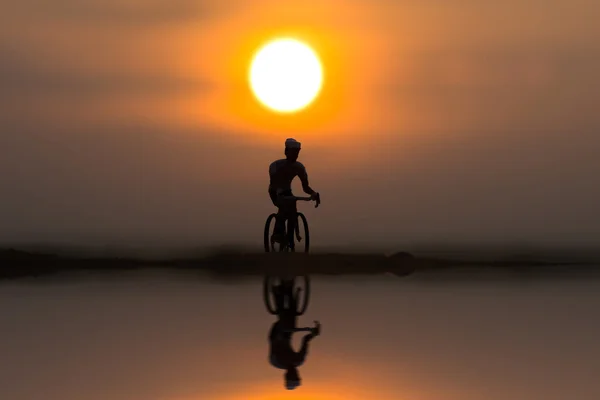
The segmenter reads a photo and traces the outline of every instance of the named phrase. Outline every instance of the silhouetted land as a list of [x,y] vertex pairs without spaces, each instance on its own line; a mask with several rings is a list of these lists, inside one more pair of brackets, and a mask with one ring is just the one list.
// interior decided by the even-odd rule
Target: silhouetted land
[[431,276],[446,279],[456,276],[464,277],[469,274],[485,272],[506,274],[514,276],[549,276],[565,278],[583,276],[600,277],[600,262],[592,257],[584,261],[581,256],[570,259],[565,256],[555,258],[529,255],[496,256],[485,259],[475,259],[467,257],[449,257],[417,256],[403,252],[386,255],[373,253],[367,254],[321,253],[312,254],[296,253],[254,253],[231,250],[193,257],[148,260],[139,258],[103,257],[93,257],[66,255],[55,253],[24,251],[9,249],[0,251],[0,279],[41,276],[76,271],[120,271],[157,268],[162,269],[196,271],[223,277],[237,277],[284,273],[288,274],[335,275],[362,275],[390,273],[399,276],[412,275]]

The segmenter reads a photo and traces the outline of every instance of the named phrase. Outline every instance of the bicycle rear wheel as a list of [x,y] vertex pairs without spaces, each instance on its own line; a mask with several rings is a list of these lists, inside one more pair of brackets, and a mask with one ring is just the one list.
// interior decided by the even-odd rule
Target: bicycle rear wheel
[[[303,275],[292,278],[293,282],[292,290],[293,296],[297,295],[296,302],[296,315],[303,315],[308,308],[310,296],[310,280],[307,275]],[[273,287],[277,285],[281,282],[281,277],[265,276],[263,282],[263,299],[266,309],[270,314],[277,315],[279,310],[278,311],[273,291]]]

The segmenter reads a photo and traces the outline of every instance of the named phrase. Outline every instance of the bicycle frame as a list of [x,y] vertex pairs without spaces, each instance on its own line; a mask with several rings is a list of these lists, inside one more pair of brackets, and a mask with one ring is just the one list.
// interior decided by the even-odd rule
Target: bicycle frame
[[290,200],[301,201],[310,201],[313,199],[309,196],[307,197],[295,196],[281,196],[282,198]]
[[[285,304],[287,297],[288,307],[292,303],[297,304],[300,289],[298,288],[294,292],[294,282],[295,278],[288,278],[280,277],[281,281],[280,285],[282,290],[279,295],[282,296],[282,304]],[[284,316],[288,310],[278,310],[280,315]],[[296,316],[295,315],[296,310],[294,306],[294,308],[292,315]]]
[[[278,315],[287,319],[304,314],[309,303],[310,289],[310,279],[306,276],[293,276],[284,273],[283,276],[276,277],[267,275],[263,281],[263,298],[268,312],[274,315]],[[276,287],[280,290],[275,291]],[[297,287],[296,283],[300,284]]]
[[[294,231],[297,241],[301,241],[300,232],[300,228],[299,224],[297,220],[298,216],[298,213],[293,217],[290,216],[284,217],[287,221],[292,221],[292,218],[295,218],[293,222],[294,224]],[[308,196],[281,196],[283,200],[304,201],[313,201],[312,197]],[[288,239],[282,251],[285,251],[291,248],[289,241],[293,241],[293,237],[291,237],[291,233],[286,229],[286,238]],[[314,208],[318,207],[319,204],[318,201]]]
[[[291,216],[272,213],[267,219],[264,232],[264,244],[266,253],[275,251],[273,236],[270,232],[270,225],[273,218],[283,218],[287,221],[294,223],[293,231],[289,231],[289,222],[285,234],[285,243],[281,243],[280,251],[295,251],[294,236],[294,232],[299,243],[302,239],[300,236],[300,225],[299,220],[301,219],[304,226],[304,231],[305,235],[304,242],[304,251],[308,253],[310,244],[310,238],[307,220],[303,213],[296,211],[296,216]],[[289,278],[285,276],[279,276],[284,291],[288,290],[283,296],[292,296],[298,302],[300,299],[300,289],[294,292],[293,287],[296,276]],[[275,315],[277,312],[271,301],[271,294],[273,294],[269,283],[271,278],[270,276],[266,276],[263,285],[263,298],[268,312]],[[308,303],[310,288],[310,283],[308,276],[302,275],[305,282],[305,291],[303,304],[300,310],[296,310],[295,316],[304,314]],[[319,206],[320,202],[318,194],[314,200],[311,196],[302,197],[298,196],[280,196],[283,200],[304,201],[316,200],[315,208]]]

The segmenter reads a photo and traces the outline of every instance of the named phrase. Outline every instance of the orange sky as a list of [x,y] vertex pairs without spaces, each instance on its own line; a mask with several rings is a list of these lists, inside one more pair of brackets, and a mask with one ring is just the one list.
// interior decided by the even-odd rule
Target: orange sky
[[[150,239],[178,242],[202,239],[249,241],[271,208],[266,197],[266,166],[281,155],[283,140],[292,135],[304,143],[303,157],[315,188],[324,194],[324,207],[313,217],[321,242],[375,241],[438,240],[568,240],[581,241],[600,233],[599,191],[594,184],[598,163],[600,121],[596,108],[600,91],[600,31],[595,21],[596,1],[511,1],[495,4],[466,0],[451,4],[433,0],[412,4],[389,0],[316,1],[217,1],[167,0],[138,1],[11,0],[0,17],[0,136],[3,152],[0,167],[11,172],[1,183],[3,191],[0,240],[112,238],[116,241]],[[277,115],[266,110],[252,97],[246,77],[252,53],[265,41],[279,35],[293,35],[311,44],[324,62],[325,78],[322,94],[307,110],[293,115]],[[233,236],[223,226],[233,225],[244,215],[251,217]],[[362,219],[361,233],[350,232],[350,215]],[[206,227],[194,227],[191,221],[203,220]],[[563,193],[575,194],[564,204]],[[241,201],[231,194],[245,194]]]

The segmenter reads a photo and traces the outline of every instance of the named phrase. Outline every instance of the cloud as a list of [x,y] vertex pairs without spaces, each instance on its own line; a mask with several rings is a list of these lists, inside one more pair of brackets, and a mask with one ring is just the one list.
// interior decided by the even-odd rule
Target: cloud
[[95,0],[62,0],[56,1],[36,0],[24,1],[26,7],[30,10],[30,14],[46,20],[61,20],[65,22],[71,22],[85,24],[90,24],[112,25],[116,27],[133,27],[177,24],[193,22],[213,17],[223,11],[235,7],[240,3],[228,1],[226,6],[218,2],[183,0],[118,1],[110,0],[105,1]]
[[169,95],[191,93],[208,90],[208,83],[198,79],[182,78],[164,74],[148,74],[143,71],[127,72],[114,69],[100,72],[92,72],[74,68],[68,68],[49,65],[38,58],[29,58],[22,50],[6,46],[0,47],[0,86],[2,90],[0,94],[0,99],[9,99],[14,96],[25,97],[38,94],[46,96],[88,97],[98,97],[127,95],[146,96]]
[[395,110],[404,121],[420,118],[417,124],[428,129],[448,132],[487,131],[493,128],[506,134],[524,135],[534,131],[572,131],[577,132],[600,129],[600,117],[594,107],[600,100],[600,48],[588,46],[555,46],[547,44],[503,46],[498,45],[476,46],[445,45],[435,48],[420,49],[393,61],[393,66],[385,84],[377,88],[377,93],[387,106]]
[[[260,239],[260,229],[272,207],[266,194],[266,166],[282,153],[265,142],[281,140],[256,131],[243,135],[221,125],[222,130],[208,129],[205,91],[212,91],[209,80],[235,92],[235,84],[222,71],[233,66],[205,49],[225,52],[236,50],[205,21],[227,11],[237,12],[240,3],[177,0],[173,1],[93,1],[26,2],[35,17],[15,19],[12,35],[0,35],[0,139],[0,221],[0,239],[62,236],[74,238],[87,233],[119,238],[144,236],[215,240]],[[386,36],[370,45],[355,45],[354,56],[368,60],[356,84],[375,85],[373,97],[360,98],[365,109],[380,112],[382,124],[353,138],[346,147],[314,149],[308,140],[304,158],[315,188],[323,192],[325,204],[311,218],[317,243],[371,238],[375,241],[425,237],[498,238],[584,238],[598,232],[600,191],[593,177],[599,166],[598,117],[600,52],[588,42],[567,43],[567,34],[560,43],[532,34],[517,38],[511,27],[489,24],[488,38],[471,27],[448,38],[452,25],[440,31],[429,19],[414,18],[416,43],[410,47],[411,32],[394,31],[398,16],[385,12],[394,17]],[[335,142],[346,131],[314,139],[313,144]],[[432,31],[419,42],[419,29]],[[245,35],[230,28],[232,36]],[[255,141],[253,148],[241,138]],[[210,93],[220,95],[221,86]]]

